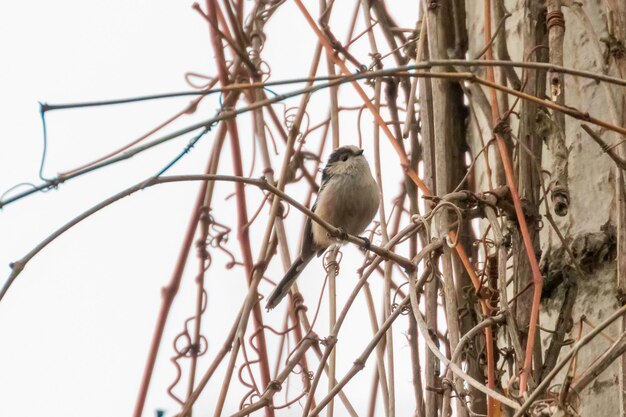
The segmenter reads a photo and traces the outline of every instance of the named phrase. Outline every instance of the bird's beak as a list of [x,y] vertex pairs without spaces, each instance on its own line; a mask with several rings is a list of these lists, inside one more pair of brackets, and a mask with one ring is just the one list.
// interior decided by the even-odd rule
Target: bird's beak
[[360,150],[356,152],[356,155],[359,156],[363,154],[364,153],[364,149],[360,149]]

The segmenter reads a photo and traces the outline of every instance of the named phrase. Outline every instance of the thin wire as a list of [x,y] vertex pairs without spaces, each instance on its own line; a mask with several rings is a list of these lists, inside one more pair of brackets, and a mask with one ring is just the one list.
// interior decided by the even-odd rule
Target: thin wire
[[35,184],[27,182],[21,182],[11,187],[5,191],[0,195],[0,201],[2,201],[6,195],[10,193],[12,191],[22,186],[28,186],[32,188],[30,189],[36,189],[37,187]]
[[[434,60],[421,62],[415,65],[398,66],[390,71],[382,71],[383,75],[399,71],[409,71],[430,68],[436,66],[445,66],[454,65],[467,67],[478,66],[500,66],[526,68],[544,69],[549,71],[598,80],[621,86],[626,86],[626,80],[601,74],[561,66],[557,66],[547,63],[488,60],[469,60],[450,59],[446,60]],[[55,104],[40,103],[43,112],[62,109],[79,108],[123,104],[151,100],[186,96],[209,95],[233,90],[232,86],[199,91],[186,91],[152,95],[102,101],[87,102],[83,103]],[[237,86],[241,88],[254,88],[302,83],[308,82],[331,81],[346,78],[342,74],[332,76],[325,76],[298,78],[264,82]],[[364,78],[375,75],[357,68],[353,75],[363,74]],[[381,71],[372,71],[379,74]],[[345,81],[352,81],[351,78]]]
[[162,175],[166,172],[188,153],[190,152],[195,145],[205,134],[211,130],[211,125],[200,132],[199,134],[192,138],[182,152],[178,155],[168,164],[155,175],[158,177]]
[[44,104],[39,101],[40,109],[40,114],[42,122],[43,132],[43,148],[41,160],[39,170],[39,178],[47,182],[52,182],[52,179],[47,178],[43,176],[43,171],[46,158],[47,150],[47,130],[46,125]]
[[274,91],[266,87],[265,87],[262,89],[270,93],[275,97],[278,96],[278,95],[279,94]]
[[[214,89],[206,89],[199,91],[194,90],[190,91],[184,91],[126,98],[78,103],[56,104],[40,103],[42,113],[54,110],[58,110],[82,108],[134,103],[137,102],[163,99],[190,96],[203,96],[215,94],[221,94],[226,91],[232,91],[234,88],[218,88]],[[263,89],[270,92],[275,95],[279,95],[266,86],[277,86],[310,82],[311,78],[296,78],[287,80],[270,81],[263,84]],[[326,76],[316,77],[312,80],[318,82],[340,79],[343,76]],[[248,83],[242,83],[241,88],[255,88],[254,84],[247,86]],[[261,87],[260,84],[255,87]]]
[[[502,65],[529,68],[545,68],[555,72],[562,72],[576,76],[591,77],[588,72],[549,65],[541,63],[520,63],[505,61],[488,61],[439,60],[435,61],[427,61],[416,65],[402,66],[397,68],[360,73],[357,69],[357,73],[349,76],[317,77],[312,80],[316,81],[325,79],[332,80],[327,83],[278,95],[263,105],[270,105],[301,94],[306,91],[311,93],[340,84],[374,76],[382,76],[390,74],[396,74],[400,71],[408,71],[440,65],[449,64],[469,66],[473,65],[492,66]],[[33,189],[21,193],[5,201],[0,200],[0,208],[4,206],[36,192],[48,190],[57,186],[64,181],[100,168],[113,162],[106,160],[103,164],[91,167],[66,178],[60,177],[49,180]],[[113,102],[99,102],[64,105],[54,105],[42,104],[42,112],[55,109],[97,106],[127,102],[141,101],[149,98],[139,98],[119,100]],[[193,125],[153,142],[149,147],[155,146],[165,141],[203,127],[208,123],[213,123],[227,117],[219,117],[197,124]],[[257,87],[263,87],[270,85],[286,84],[299,82],[312,81],[311,77],[266,83]],[[612,77],[592,74],[598,80],[611,82],[620,85],[626,85],[626,81]],[[238,109],[234,109],[228,118],[253,110],[250,106]],[[217,93],[228,90],[225,88],[200,92],[184,93],[184,95]],[[176,96],[174,94],[151,96],[151,99]],[[408,73],[407,76],[421,76],[416,73]]]

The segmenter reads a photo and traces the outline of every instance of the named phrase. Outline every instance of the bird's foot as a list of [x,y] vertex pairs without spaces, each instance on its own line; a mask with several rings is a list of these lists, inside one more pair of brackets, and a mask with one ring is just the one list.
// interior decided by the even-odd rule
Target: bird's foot
[[363,247],[366,251],[370,250],[371,246],[371,241],[366,237],[360,236],[360,240],[361,238],[363,241]]
[[349,236],[348,234],[343,227],[339,227],[332,233],[333,237],[334,237],[342,241],[347,241]]

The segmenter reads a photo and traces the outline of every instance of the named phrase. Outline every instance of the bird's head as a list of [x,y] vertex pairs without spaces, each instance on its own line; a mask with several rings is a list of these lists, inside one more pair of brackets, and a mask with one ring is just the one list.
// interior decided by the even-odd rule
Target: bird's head
[[347,162],[351,159],[359,159],[364,160],[363,154],[364,150],[352,145],[340,147],[333,151],[328,160],[327,165],[335,164],[339,164]]
[[363,154],[364,150],[358,147],[351,145],[340,147],[333,151],[328,160],[326,167],[324,171],[329,175],[336,174],[343,174],[351,172],[355,170],[369,170],[369,166]]

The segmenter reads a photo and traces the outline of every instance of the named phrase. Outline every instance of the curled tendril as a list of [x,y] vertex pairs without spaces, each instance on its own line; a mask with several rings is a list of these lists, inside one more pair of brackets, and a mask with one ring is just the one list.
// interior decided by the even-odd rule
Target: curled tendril
[[279,211],[281,219],[284,220],[286,219],[290,212],[291,205],[281,201]]
[[237,262],[235,256],[227,249],[224,246],[228,241],[231,230],[229,227],[216,221],[213,217],[211,217],[207,239],[207,245],[211,247],[219,250],[226,254],[230,259],[226,266],[228,270],[238,263]]
[[253,402],[253,397],[255,393],[253,388],[245,394],[240,403],[240,405],[239,409],[242,410],[251,406]]
[[[197,89],[203,90],[208,88],[215,83],[215,78],[213,77],[198,73],[192,72],[187,72],[184,76],[186,83],[191,87]],[[196,83],[195,79],[204,81],[201,83]]]
[[334,267],[337,275],[339,274],[340,270],[340,265],[343,255],[343,253],[338,249],[336,253],[335,259],[331,259],[331,255],[333,251],[328,251],[324,254],[323,261],[323,266],[326,272],[329,273],[331,267]]
[[442,200],[435,207],[431,212],[431,216],[434,216],[442,210],[449,210],[454,212],[457,218],[457,225],[456,238],[452,240],[447,232],[445,236],[446,243],[450,248],[454,248],[458,245],[459,241],[459,237],[461,233],[462,223],[462,216],[461,209],[451,202]]
[[[173,349],[175,353],[170,359],[176,370],[176,375],[173,381],[168,387],[167,391],[169,396],[183,406],[184,401],[176,395],[173,391],[180,381],[182,374],[182,370],[179,361],[183,358],[199,357],[205,354],[208,350],[208,340],[200,333],[197,345],[193,343],[189,328],[190,324],[196,319],[195,315],[185,320],[183,330],[174,338],[173,345]],[[208,297],[206,290],[202,289],[202,302],[200,311],[200,315],[205,313],[208,302]]]
[[371,228],[366,230],[367,233],[369,233],[369,238],[371,242],[375,236],[382,236],[382,234],[381,225],[379,221],[376,220],[372,222],[373,227]]
[[411,217],[411,221],[416,224],[422,224],[424,229],[424,232],[426,237],[426,241],[431,241],[429,220],[432,216],[432,212],[426,217],[422,216],[418,214],[413,214]]
[[[293,155],[290,161],[286,180],[288,183],[292,183],[297,182],[301,179],[310,174],[305,173],[305,168],[304,163],[308,160],[312,160],[316,162],[320,162],[318,156],[310,152],[301,150],[302,146],[298,146]],[[303,141],[309,131],[306,131],[302,137]],[[313,183],[315,178],[312,178]]]
[[392,306],[394,305],[398,306],[397,297],[399,295],[402,288],[403,287],[409,284],[409,282],[407,281],[398,286],[395,290],[392,299]]
[[[257,2],[264,7],[258,7],[256,10],[254,15],[248,15],[248,16],[245,22],[245,27],[252,27],[255,21],[259,23],[259,26],[261,26],[268,21],[270,17],[279,6],[283,4],[287,0],[261,0]],[[250,35],[250,39],[255,35],[265,37],[265,35],[260,30],[253,29]]]
[[[260,362],[259,358],[252,360],[248,357],[246,348],[245,343],[241,343],[241,349],[244,359],[244,363],[239,367],[238,372],[238,377],[240,382],[245,386],[252,389],[254,392],[258,392],[258,388],[252,370],[252,365]],[[243,370],[247,370],[250,378],[250,383],[243,379]]]
[[178,362],[176,357],[171,357],[171,361],[175,367],[176,371],[176,375],[174,380],[168,387],[167,391],[169,396],[181,405],[184,405],[184,401],[175,394],[173,390],[176,386],[180,380],[182,375],[182,370]]
[[261,76],[261,80],[262,82],[266,82],[270,79],[271,75],[271,68],[267,62],[263,60],[260,60],[257,65],[258,69],[258,72]]
[[537,220],[536,225],[536,229],[537,231],[541,231],[543,229],[544,225],[544,223],[542,219],[541,218]]
[[[252,48],[248,48],[247,51],[248,56],[251,61],[254,62],[258,60],[260,60],[260,54],[261,48],[259,48],[259,50]],[[259,38],[263,39],[262,37]]]
[[580,401],[580,397],[579,393],[571,389],[568,392],[567,400],[562,405],[560,402],[561,392],[563,388],[563,384],[555,384],[548,389],[544,398],[538,400],[533,403],[530,409],[530,415],[534,417],[553,416],[560,408],[567,412],[567,415],[572,415],[579,416],[578,408]]
[[199,258],[203,260],[204,264],[204,271],[207,271],[210,267],[212,263],[212,257],[208,250],[207,249],[206,245],[206,241],[197,241],[196,244],[198,255]]
[[[257,338],[264,330],[268,330],[278,336],[285,336],[292,332],[295,328],[299,326],[299,322],[297,321],[292,325],[294,326],[288,328],[283,331],[280,331],[268,325],[264,325],[258,328],[248,339],[248,343],[252,348],[257,356],[256,360],[250,360],[245,349],[245,345],[242,345],[242,350],[245,360],[243,364],[239,367],[238,374],[240,380],[242,384],[250,388],[254,388],[257,393],[256,384],[253,379],[251,366],[260,362],[259,358],[259,348],[255,342]],[[252,380],[250,384],[243,379],[243,370],[247,370]],[[253,395],[257,395],[255,392]]]
[[[380,53],[376,52],[377,53],[371,53],[367,54],[372,58],[372,63],[368,66],[370,67],[361,68],[360,71],[371,71],[375,69],[379,69],[382,68],[382,56]],[[374,83],[374,78],[368,78],[366,82],[366,84],[371,85],[375,84]]]
[[410,305],[404,305],[400,307],[398,303],[394,302],[391,306],[391,311],[394,312],[399,306],[401,309],[401,315],[407,315],[411,313],[412,311],[412,309]]
[[255,391],[256,391],[255,384],[254,386],[254,381],[249,382],[244,379],[244,377],[243,373],[246,369],[248,371],[250,376],[252,376],[251,366],[260,362],[258,359],[256,360],[247,360],[239,367],[238,372],[238,377],[241,384]]
[[[295,126],[296,119],[299,111],[299,107],[285,107],[283,114],[283,122],[286,128],[291,131]],[[304,136],[302,132],[309,130],[310,124],[310,118],[306,110],[303,114],[298,131],[296,139],[298,143],[302,143],[303,138]],[[305,128],[302,128],[302,124],[304,124]]]

